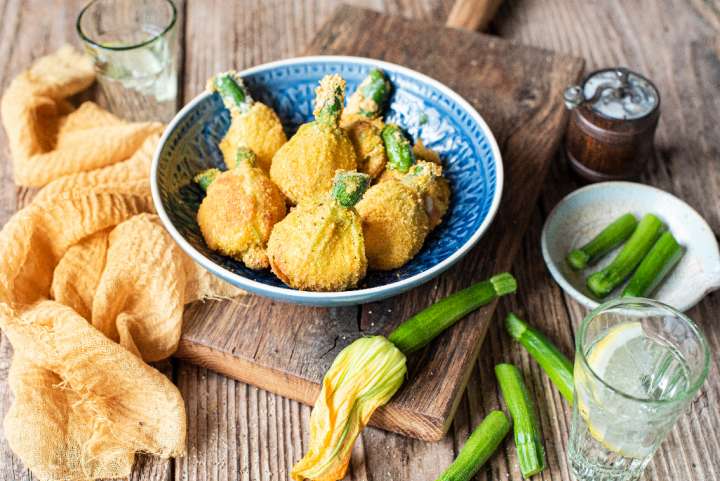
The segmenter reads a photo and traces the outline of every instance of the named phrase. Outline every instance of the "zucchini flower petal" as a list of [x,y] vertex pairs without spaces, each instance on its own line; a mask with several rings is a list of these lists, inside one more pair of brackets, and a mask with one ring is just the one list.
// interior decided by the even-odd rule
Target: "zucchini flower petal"
[[348,466],[354,441],[368,422],[373,412],[379,407],[387,403],[403,383],[406,373],[406,356],[383,336],[360,338],[341,351],[324,377],[321,392],[313,408],[310,420],[310,445],[307,454],[292,469],[291,476],[294,481],[337,481],[344,477]]

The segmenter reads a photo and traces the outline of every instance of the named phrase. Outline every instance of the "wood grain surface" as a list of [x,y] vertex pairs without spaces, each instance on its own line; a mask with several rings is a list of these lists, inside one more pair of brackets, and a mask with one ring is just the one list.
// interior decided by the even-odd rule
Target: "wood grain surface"
[[[186,312],[184,334],[177,355],[231,377],[311,405],[320,391],[322,377],[339,351],[364,334],[388,333],[406,318],[440,298],[490,276],[510,269],[531,213],[525,206],[534,204],[565,125],[567,114],[561,100],[564,87],[578,79],[583,61],[544,50],[516,45],[493,37],[385,15],[369,10],[347,6],[337,9],[305,51],[309,54],[347,54],[381,59],[412,68],[441,81],[472,103],[490,125],[502,152],[506,183],[501,205],[491,229],[467,257],[436,280],[390,300],[354,307],[326,309],[283,304],[253,295],[237,301],[195,305]],[[495,303],[467,317],[409,360],[409,379],[389,404],[381,408],[370,421],[374,425],[424,440],[437,441],[445,435],[468,379],[494,311]],[[423,41],[430,28],[438,32],[432,44]],[[465,55],[457,55],[457,44],[475,61],[467,62]]]
[[[720,7],[715,0],[603,0],[505,0],[490,29],[500,37],[585,58],[589,69],[623,64],[654,79],[663,96],[663,110],[657,135],[655,156],[642,180],[678,195],[692,205],[707,219],[716,234],[720,233],[720,66]],[[448,436],[436,443],[427,443],[372,428],[366,429],[356,445],[347,481],[432,481],[451,462],[471,431],[489,410],[503,407],[491,368],[502,360],[518,364],[538,405],[550,467],[535,479],[558,481],[571,479],[564,456],[570,410],[539,368],[505,336],[498,321],[511,308],[550,334],[564,352],[571,355],[574,331],[585,310],[563,294],[546,271],[539,250],[539,233],[547,213],[564,195],[580,186],[570,174],[562,154],[557,155],[539,203],[525,207],[531,212],[530,227],[512,267],[522,287],[518,295],[501,301]],[[188,455],[171,463],[140,457],[133,480],[219,481],[231,480],[287,480],[288,467],[300,457],[308,437],[309,407],[183,362],[175,362],[171,374],[185,396],[188,413]],[[201,91],[208,73],[235,66],[243,67],[299,54],[337,5],[331,0],[188,0],[182,25],[184,52],[182,90],[185,102]],[[720,380],[717,354],[702,392],[658,451],[642,480],[646,481],[686,480],[703,481],[720,480]],[[0,88],[4,88],[34,58],[54,50],[65,41],[76,43],[73,18],[85,0],[0,0]],[[453,0],[367,0],[352,3],[408,18],[442,23],[449,13]],[[0,224],[30,195],[14,189],[4,133],[0,133]],[[508,439],[477,476],[476,480],[521,480],[513,443]],[[715,354],[720,349],[720,294],[712,294],[688,314],[704,329]],[[0,481],[25,481],[33,478],[6,445],[0,428]],[[6,412],[11,398],[6,381],[12,347],[0,336],[0,417]]]
[[485,31],[495,15],[503,0],[456,0],[452,7],[445,23],[449,27],[471,30]]

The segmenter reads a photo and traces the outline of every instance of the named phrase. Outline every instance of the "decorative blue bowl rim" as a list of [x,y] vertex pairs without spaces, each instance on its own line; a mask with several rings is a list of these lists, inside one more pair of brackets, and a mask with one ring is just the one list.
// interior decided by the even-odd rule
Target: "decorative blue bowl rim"
[[346,62],[366,65],[400,73],[412,77],[440,91],[466,111],[483,133],[490,148],[495,165],[495,187],[491,204],[485,218],[466,242],[448,257],[435,265],[410,277],[380,286],[337,292],[314,292],[274,286],[246,278],[219,265],[201,253],[186,240],[170,219],[161,199],[158,177],[160,158],[163,147],[179,122],[212,93],[206,92],[199,94],[181,109],[166,127],[157,147],[152,161],[150,178],[152,198],[156,211],[167,231],[184,252],[204,268],[224,280],[247,291],[282,301],[317,306],[334,306],[353,305],[385,299],[409,290],[434,278],[452,266],[466,255],[482,237],[493,221],[499,207],[503,190],[504,176],[502,157],[495,138],[482,116],[462,97],[444,84],[414,70],[392,63],[374,59],[351,56],[320,55],[299,57],[266,63],[238,72],[243,77],[278,67],[285,67],[300,64],[320,64],[328,62]]

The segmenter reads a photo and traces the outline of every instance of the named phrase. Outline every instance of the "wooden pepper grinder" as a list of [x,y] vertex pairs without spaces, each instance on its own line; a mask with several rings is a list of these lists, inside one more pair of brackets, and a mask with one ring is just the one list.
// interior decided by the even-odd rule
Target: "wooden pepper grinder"
[[573,168],[581,177],[592,182],[633,178],[642,172],[648,159],[652,154],[654,135],[660,113],[660,95],[655,85],[643,76],[623,68],[614,68],[595,71],[589,74],[580,85],[571,86],[564,93],[565,105],[572,111],[565,142],[566,153]]

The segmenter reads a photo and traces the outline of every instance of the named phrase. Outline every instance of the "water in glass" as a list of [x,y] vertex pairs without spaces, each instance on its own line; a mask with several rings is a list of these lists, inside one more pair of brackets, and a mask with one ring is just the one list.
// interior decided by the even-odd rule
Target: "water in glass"
[[706,375],[709,358],[704,339],[691,320],[668,307],[653,301],[635,299],[613,301],[598,308],[586,318],[580,331],[574,371],[575,399],[568,454],[572,472],[578,481],[629,481],[638,479],[655,451],[698,390]]
[[132,120],[168,120],[175,114],[177,94],[177,76],[176,57],[177,43],[175,23],[177,11],[170,0],[95,0],[84,9],[78,20],[78,30],[85,43],[86,51],[92,56],[103,92],[113,112]]

